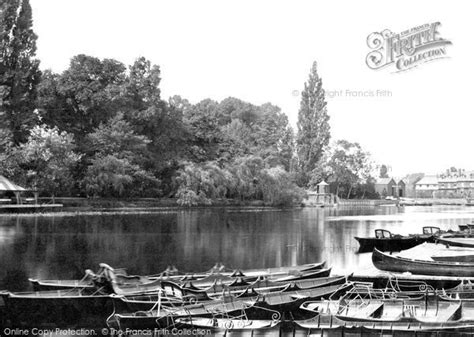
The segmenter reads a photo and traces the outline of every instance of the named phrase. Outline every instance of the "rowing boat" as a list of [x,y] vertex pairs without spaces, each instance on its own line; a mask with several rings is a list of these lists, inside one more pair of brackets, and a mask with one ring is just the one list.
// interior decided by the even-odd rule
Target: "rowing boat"
[[295,322],[296,326],[311,330],[315,335],[323,335],[332,329],[339,329],[340,335],[360,336],[461,336],[461,332],[465,333],[474,331],[474,303],[469,301],[451,300],[444,300],[437,297],[428,297],[421,300],[392,299],[388,300],[364,300],[360,299],[351,301],[315,301],[304,303],[301,308],[318,313],[318,317],[308,320]]
[[[50,290],[72,289],[77,288],[93,288],[98,285],[103,287],[104,273],[109,277],[112,272],[115,277],[115,281],[116,285],[126,288],[136,285],[149,284],[161,280],[168,280],[180,283],[184,282],[201,280],[204,283],[212,284],[216,274],[218,278],[228,277],[231,278],[242,276],[252,279],[256,279],[259,277],[266,277],[270,279],[285,281],[301,279],[301,276],[314,278],[318,273],[320,277],[328,276],[328,269],[324,269],[325,261],[321,262],[298,265],[282,267],[263,268],[228,270],[221,264],[217,264],[207,271],[198,273],[180,273],[174,266],[168,267],[162,272],[157,274],[145,276],[135,275],[128,275],[124,269],[115,269],[104,263],[99,264],[100,268],[96,274],[89,270],[86,271],[86,276],[81,280],[47,280],[29,279],[35,291]],[[313,276],[309,275],[313,272]]]
[[374,249],[372,256],[372,261],[376,268],[387,271],[396,272],[409,272],[413,274],[446,276],[469,277],[474,277],[474,263],[455,263],[436,261],[418,260],[389,255]]
[[439,243],[444,244],[449,247],[451,246],[458,247],[470,248],[474,248],[474,235],[470,233],[456,232],[458,233],[452,233],[441,235],[436,241]]
[[10,326],[20,328],[42,328],[46,327],[65,328],[69,327],[94,329],[104,327],[106,318],[113,312],[113,304],[109,295],[101,294],[88,294],[79,289],[33,292],[14,293],[8,292],[1,292],[0,297],[3,301],[5,306],[6,319]]
[[360,244],[359,253],[368,252],[372,252],[376,248],[381,251],[402,251],[416,246],[425,242],[434,242],[434,238],[441,230],[437,227],[427,226],[423,228],[423,234],[416,234],[405,236],[394,234],[387,230],[381,229],[375,229],[375,237],[354,237]]
[[161,303],[164,305],[172,305],[176,306],[186,304],[194,304],[223,298],[238,297],[242,298],[250,293],[249,297],[293,290],[306,290],[336,285],[346,284],[347,276],[338,276],[336,277],[329,277],[303,280],[285,283],[281,282],[271,282],[267,280],[260,280],[250,283],[240,279],[236,279],[234,283],[227,285],[223,285],[215,284],[208,288],[202,289],[195,287],[191,284],[180,285],[169,281],[162,281],[162,291],[152,292],[138,295],[116,296],[112,296],[116,308],[121,308],[115,312],[127,312],[146,311],[154,309],[161,297]]
[[[245,296],[237,298],[233,297],[228,297],[218,300],[189,305],[173,307],[169,307],[158,305],[155,310],[147,311],[140,311],[132,313],[117,313],[108,318],[107,323],[109,326],[117,329],[136,329],[165,328],[171,324],[175,324],[177,319],[185,317],[214,317],[219,318],[236,316],[244,313],[248,319],[281,319],[283,316],[288,318],[298,316],[299,308],[303,302],[314,299],[328,298],[332,296],[336,298],[340,297],[353,287],[352,283],[342,284],[305,290],[297,290],[279,293],[272,293],[247,297]],[[301,317],[308,316],[308,314],[300,313]]]

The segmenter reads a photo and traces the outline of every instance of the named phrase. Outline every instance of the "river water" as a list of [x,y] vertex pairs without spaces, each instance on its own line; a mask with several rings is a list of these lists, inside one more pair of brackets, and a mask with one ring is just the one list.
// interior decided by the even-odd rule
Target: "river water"
[[19,291],[29,289],[28,278],[53,279],[83,278],[85,268],[96,270],[101,261],[115,267],[125,267],[130,274],[155,274],[172,265],[185,272],[205,271],[219,261],[230,268],[255,268],[294,265],[326,260],[335,275],[360,270],[371,265],[370,254],[357,254],[358,244],[353,236],[373,236],[374,229],[383,228],[399,234],[420,233],[423,226],[432,225],[447,229],[457,229],[457,225],[472,221],[474,217],[474,208],[462,207],[409,207],[381,206],[377,207],[343,208],[309,208],[276,210],[270,209],[214,208],[187,210],[152,210],[136,212],[119,211],[87,214],[64,213],[33,215],[0,215],[0,289]]

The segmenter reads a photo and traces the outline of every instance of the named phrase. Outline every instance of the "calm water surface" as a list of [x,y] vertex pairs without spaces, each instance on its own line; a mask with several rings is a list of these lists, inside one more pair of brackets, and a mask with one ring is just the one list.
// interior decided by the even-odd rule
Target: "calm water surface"
[[15,291],[29,289],[28,278],[59,279],[82,278],[85,268],[97,270],[99,263],[104,262],[115,267],[125,267],[132,274],[155,274],[172,265],[185,272],[204,271],[219,261],[232,268],[251,268],[281,266],[307,263],[324,260],[333,268],[334,273],[348,273],[371,265],[370,254],[356,254],[358,245],[353,236],[372,236],[375,228],[383,228],[399,234],[420,233],[423,226],[435,225],[445,229],[456,229],[458,225],[471,221],[474,217],[474,208],[458,207],[414,207],[398,208],[393,206],[359,208],[312,208],[279,210],[209,209],[141,212],[137,213],[74,214],[30,215],[0,215],[0,288]]

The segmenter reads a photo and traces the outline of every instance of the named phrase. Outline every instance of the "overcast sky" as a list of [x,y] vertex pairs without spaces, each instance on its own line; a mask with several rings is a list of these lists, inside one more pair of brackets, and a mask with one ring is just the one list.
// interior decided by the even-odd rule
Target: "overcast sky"
[[[258,105],[268,102],[278,105],[289,117],[292,124],[296,125],[300,98],[298,94],[307,78],[312,62],[316,59],[325,90],[329,93],[327,100],[333,140],[341,138],[358,142],[380,163],[391,165],[395,175],[416,172],[436,173],[452,166],[474,170],[474,133],[472,99],[472,81],[474,77],[472,27],[472,9],[468,1],[452,3],[437,1],[362,1],[358,4],[354,1],[240,1],[64,0],[30,0],[33,8],[34,28],[39,37],[37,54],[43,69],[50,68],[58,72],[66,69],[72,56],[83,53],[101,58],[113,58],[130,65],[137,56],[144,56],[162,68],[162,98],[178,94],[194,103],[206,98],[221,100],[231,95]],[[369,50],[366,41],[368,34],[388,29],[397,33],[423,24],[440,21],[439,33],[442,38],[450,40],[453,44],[447,47],[447,58],[424,64],[410,71],[395,73],[388,69],[375,71],[368,68],[364,60]],[[355,91],[372,92],[376,97],[359,97]]]

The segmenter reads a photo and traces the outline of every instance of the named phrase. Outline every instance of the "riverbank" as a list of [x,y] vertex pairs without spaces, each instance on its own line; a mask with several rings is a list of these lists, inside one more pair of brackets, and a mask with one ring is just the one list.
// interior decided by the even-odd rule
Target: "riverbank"
[[[55,203],[59,203],[63,205],[62,210],[66,211],[71,210],[82,211],[80,210],[88,211],[93,210],[135,208],[189,208],[179,205],[176,199],[172,198],[91,198],[69,197],[55,197]],[[254,207],[270,207],[260,200],[248,201],[243,201],[232,199],[219,199],[213,201],[212,205],[201,205],[195,206],[192,208],[209,207],[237,206]],[[48,200],[40,198],[39,202],[47,202]]]
[[[191,208],[179,205],[176,199],[172,198],[94,198],[72,197],[56,197],[54,204],[63,204],[63,207],[57,207],[47,210],[53,212],[79,212],[117,210],[184,209]],[[333,203],[329,204],[313,204],[305,202],[301,205],[295,205],[291,207],[361,207],[375,207],[383,205],[396,205],[398,201],[379,199],[338,199],[337,204]],[[263,208],[273,209],[276,207],[265,204],[263,200],[244,201],[233,199],[219,199],[213,201],[212,205],[202,205],[192,206],[193,209],[198,208],[240,207]],[[412,205],[431,206],[466,206],[467,202],[466,199],[424,199],[420,198]],[[52,203],[51,198],[39,198],[38,203],[47,205]],[[410,203],[404,206],[411,206]],[[43,212],[41,209],[37,211]]]

